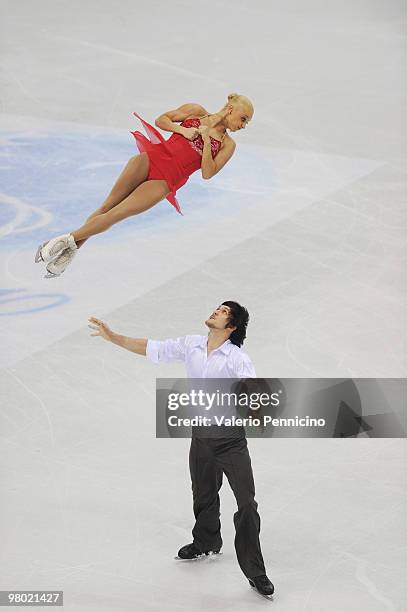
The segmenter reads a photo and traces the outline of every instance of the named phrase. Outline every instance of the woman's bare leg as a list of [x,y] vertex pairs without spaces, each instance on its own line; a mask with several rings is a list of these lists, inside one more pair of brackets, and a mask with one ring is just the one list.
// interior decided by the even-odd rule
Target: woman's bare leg
[[[147,179],[149,171],[149,159],[147,153],[142,153],[131,158],[126,165],[113,187],[111,191],[101,206],[88,217],[86,223],[93,218],[107,212],[116,206],[128,196],[142,183]],[[77,247],[82,246],[86,239],[77,241]]]
[[71,233],[76,243],[83,241],[91,236],[105,231],[113,225],[126,218],[143,212],[152,207],[163,199],[170,192],[167,182],[163,180],[150,180],[142,183],[131,193],[126,198],[106,212],[93,216],[81,227]]

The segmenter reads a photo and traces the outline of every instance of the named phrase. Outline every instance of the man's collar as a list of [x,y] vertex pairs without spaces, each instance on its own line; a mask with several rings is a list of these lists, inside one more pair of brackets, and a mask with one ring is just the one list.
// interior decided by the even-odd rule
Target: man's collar
[[229,354],[233,346],[229,338],[218,348],[225,354]]
[[[224,343],[215,349],[213,350],[219,350],[225,354],[228,355],[230,352],[233,346],[229,338]],[[207,349],[208,336],[201,336],[198,340],[196,345],[202,347],[202,348]]]

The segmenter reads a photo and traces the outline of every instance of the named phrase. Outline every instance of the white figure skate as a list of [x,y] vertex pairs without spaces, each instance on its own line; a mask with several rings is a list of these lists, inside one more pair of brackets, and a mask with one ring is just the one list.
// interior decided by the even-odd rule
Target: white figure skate
[[73,237],[70,233],[65,235],[62,235],[45,242],[38,247],[35,259],[36,264],[41,261],[47,263],[53,260],[67,248],[75,250],[78,248]]
[[47,273],[43,278],[54,278],[60,276],[66,269],[70,264],[77,253],[77,249],[67,248],[46,266]]

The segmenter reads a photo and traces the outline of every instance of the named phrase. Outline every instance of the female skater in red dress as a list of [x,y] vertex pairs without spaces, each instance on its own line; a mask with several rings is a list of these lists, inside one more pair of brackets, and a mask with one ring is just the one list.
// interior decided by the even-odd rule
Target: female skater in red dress
[[252,103],[244,96],[235,93],[228,96],[228,101],[218,113],[210,114],[199,104],[186,104],[160,115],[155,122],[155,126],[173,133],[167,141],[159,132],[135,113],[142,123],[150,139],[137,131],[133,132],[140,153],[130,159],[105,201],[87,220],[84,225],[68,234],[57,237],[45,242],[38,248],[35,261],[47,263],[47,278],[59,276],[71,262],[78,248],[91,236],[105,231],[113,225],[126,218],[146,211],[165,198],[182,214],[175,192],[187,182],[190,175],[200,168],[203,179],[209,179],[220,171],[233,155],[236,144],[226,131],[234,132],[245,127],[252,117],[254,112]]

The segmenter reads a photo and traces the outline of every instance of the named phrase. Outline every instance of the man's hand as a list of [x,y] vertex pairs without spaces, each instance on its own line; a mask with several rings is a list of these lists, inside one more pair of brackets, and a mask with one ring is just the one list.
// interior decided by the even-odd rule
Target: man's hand
[[106,323],[94,317],[90,317],[89,320],[90,324],[87,326],[91,329],[95,330],[95,333],[89,334],[92,336],[102,336],[105,340],[112,341],[113,333]]
[[90,317],[88,327],[94,331],[90,336],[100,336],[118,346],[140,355],[146,356],[147,346],[148,340],[144,338],[134,338],[118,334],[111,330],[106,323],[94,317]]
[[199,136],[200,132],[199,133],[199,128],[193,127],[186,127],[188,128],[183,128],[182,135],[187,139],[192,141],[193,140]]

